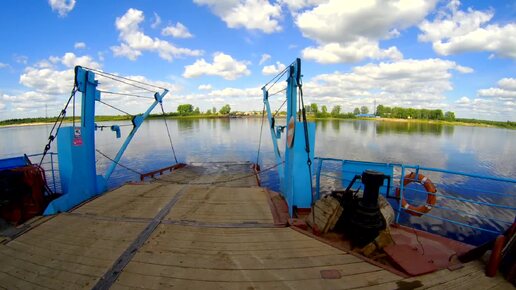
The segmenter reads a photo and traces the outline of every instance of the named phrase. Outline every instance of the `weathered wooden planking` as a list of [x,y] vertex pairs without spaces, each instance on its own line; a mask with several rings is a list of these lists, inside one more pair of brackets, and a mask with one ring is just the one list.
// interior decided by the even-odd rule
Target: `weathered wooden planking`
[[80,217],[62,214],[55,217],[8,243],[0,246],[0,287],[11,289],[19,288],[28,289],[36,288],[57,289],[82,288],[90,289],[99,278],[143,228],[144,224],[101,221],[94,221]]
[[[290,280],[287,273],[274,270],[264,274],[264,277],[270,277],[270,280],[262,280],[256,281],[252,279],[255,277],[248,277],[241,281],[230,281],[210,280],[211,276],[207,277],[197,277],[193,280],[189,279],[174,278],[165,276],[151,276],[134,273],[122,273],[119,280],[114,284],[112,289],[129,289],[126,287],[133,287],[137,285],[142,288],[151,289],[163,289],[167,288],[188,289],[353,289],[363,286],[396,280],[399,277],[387,271],[379,271],[362,273],[354,275],[344,276],[339,279],[335,279],[307,278],[303,273],[299,273]],[[313,277],[318,276],[315,271]],[[312,269],[316,271],[319,269]]]
[[256,178],[251,167],[252,163],[238,163],[234,164],[230,163],[211,163],[206,166],[192,166],[190,165],[167,175],[159,176],[155,182],[174,182],[182,184],[215,185],[230,187],[250,187],[258,185]]
[[191,185],[184,196],[178,202],[165,219],[168,220],[183,220],[196,221],[208,223],[233,223],[237,222],[274,223],[270,207],[268,203],[269,195],[264,189],[257,187],[218,187],[196,186]]
[[[89,289],[98,283],[100,277],[110,272],[116,260],[129,250],[134,253],[111,289],[129,289],[140,288],[159,289],[176,287],[182,289],[240,289],[244,288],[263,289],[354,289],[358,288],[383,289],[413,288],[418,285],[440,289],[511,289],[511,285],[500,277],[488,278],[483,275],[484,265],[479,262],[473,262],[456,271],[443,270],[423,276],[405,279],[289,228],[274,227],[268,202],[269,196],[264,190],[256,186],[254,177],[237,178],[251,172],[247,164],[219,164],[209,168],[189,166],[152,182],[139,185],[125,185],[82,206],[71,213],[59,215],[34,228],[12,241],[0,246],[0,289],[61,289],[78,288]],[[149,237],[145,237],[141,247],[131,250],[129,246],[168,204],[172,208]],[[341,276],[337,279],[322,279],[321,270],[331,270]],[[235,178],[233,182],[217,183]]]
[[182,187],[182,185],[174,184],[156,184],[132,185],[125,185],[112,192],[110,192],[75,210],[74,213],[88,214],[112,217],[147,218],[153,218],[167,202],[173,198]]
[[368,290],[379,289],[414,289],[418,287],[417,289],[488,289],[494,288],[499,289],[514,289],[514,287],[502,277],[498,275],[492,278],[486,277],[484,273],[485,269],[485,264],[480,261],[474,261],[466,264],[463,268],[452,271],[445,269],[432,273],[420,276],[403,279],[396,281],[374,285],[363,288]]
[[[221,287],[238,288],[254,287],[260,285],[264,287],[282,287],[293,285],[299,288],[304,284],[300,281],[310,281],[307,285],[319,285],[315,288],[325,288],[337,285],[334,281],[321,279],[321,270],[337,270],[345,281],[352,280],[344,277],[368,273],[366,281],[391,281],[400,277],[327,245],[288,228],[238,229],[203,228],[173,225],[160,225],[148,242],[140,249],[134,258],[127,266],[114,286],[121,285],[131,286],[137,279],[140,287],[157,288],[176,286],[180,288],[193,286],[215,288]],[[309,249],[307,256],[305,249]]]

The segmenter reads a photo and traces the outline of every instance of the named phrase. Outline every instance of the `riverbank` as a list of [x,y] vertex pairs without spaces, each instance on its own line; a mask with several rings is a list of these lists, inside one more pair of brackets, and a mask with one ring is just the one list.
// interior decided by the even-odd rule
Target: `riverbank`
[[[484,120],[466,119],[458,119],[454,121],[438,120],[408,119],[386,118],[371,118],[365,117],[347,118],[330,117],[332,116],[324,117],[308,116],[308,120],[314,121],[333,120],[363,120],[389,122],[414,123],[435,124],[439,125],[480,127],[503,128],[516,130],[516,122],[505,122]],[[0,127],[36,126],[39,125],[52,124],[55,122],[55,118],[28,118],[26,119],[17,119],[0,121]],[[172,115],[166,115],[166,119],[204,119],[229,118],[233,116],[215,114],[187,115]],[[127,121],[132,119],[129,117],[121,116],[96,116],[96,122],[117,121]],[[237,115],[238,118],[261,118],[261,115],[243,116]],[[151,115],[148,119],[158,119],[163,118],[163,115]],[[72,118],[66,118],[62,123],[68,123],[72,122]],[[278,118],[284,117],[282,114]]]
[[[15,119],[0,121],[0,127],[12,127],[31,126],[46,125],[55,123],[56,119],[55,117],[51,118],[37,118]],[[228,118],[228,116],[211,114],[213,115],[201,114],[203,115],[188,115],[182,116],[166,115],[166,119],[199,119],[224,118]],[[130,121],[132,117],[128,116],[95,116],[95,122],[123,121]],[[151,115],[146,119],[162,119],[164,115]],[[65,118],[62,123],[69,123],[73,122],[72,118]],[[80,122],[80,119],[76,119],[76,122]]]
[[318,117],[308,117],[308,120],[362,120],[377,121],[388,122],[409,123],[413,123],[434,124],[438,125],[459,126],[479,127],[498,128],[504,128],[509,129],[516,130],[516,122],[505,122],[484,120],[464,119],[457,119],[456,121],[436,120],[412,119],[386,118],[374,118],[362,117],[352,118]]

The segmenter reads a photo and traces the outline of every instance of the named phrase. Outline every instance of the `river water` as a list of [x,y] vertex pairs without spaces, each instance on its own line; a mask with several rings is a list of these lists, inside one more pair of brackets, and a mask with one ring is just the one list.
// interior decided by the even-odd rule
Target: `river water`
[[[316,122],[316,134],[315,155],[321,157],[418,165],[486,175],[516,178],[516,131],[507,129],[442,125],[421,123],[354,120],[329,120]],[[261,118],[244,118],[240,119],[211,119],[167,120],[177,157],[180,162],[256,161],[261,125]],[[174,164],[174,159],[163,120],[150,120],[143,124],[122,158],[121,163],[139,172],[145,172]],[[457,185],[467,185],[459,197],[487,202],[502,203],[513,207],[516,203],[516,184],[494,184],[482,181],[434,174],[429,176],[445,192],[457,198],[456,192],[451,193]],[[515,210],[494,209],[454,199],[440,198],[437,204],[456,209],[452,212],[434,209],[436,216],[452,216],[463,223],[477,225],[482,228],[499,231],[507,227],[514,219]],[[27,153],[41,153],[47,140],[51,125],[8,127],[0,128],[0,158],[15,156]],[[474,244],[478,244],[494,236],[490,233],[444,222],[440,219],[429,217],[413,217],[402,213],[400,222]],[[109,156],[114,156],[132,127],[122,127],[122,139],[115,139],[115,133],[107,129],[97,131],[96,136],[97,149]],[[275,164],[269,130],[266,122],[263,129],[259,162],[264,169]],[[109,186],[114,187],[130,180],[138,180],[137,174],[119,166],[109,181]],[[262,176],[265,185],[275,190],[279,189],[277,173],[272,170]],[[97,167],[102,174],[111,162],[97,153]],[[341,183],[328,181],[327,188],[343,187]],[[336,164],[331,170],[339,171],[340,164]],[[56,150],[57,145],[53,144],[51,149]],[[101,125],[109,125],[113,122],[106,122]],[[397,207],[396,201],[392,201],[393,206]],[[424,196],[414,199],[424,200]]]

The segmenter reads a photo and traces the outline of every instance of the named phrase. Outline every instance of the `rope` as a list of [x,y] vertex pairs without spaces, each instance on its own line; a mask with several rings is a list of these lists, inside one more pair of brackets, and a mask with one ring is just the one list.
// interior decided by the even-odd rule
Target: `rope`
[[97,149],[95,149],[99,154],[111,161],[116,163],[118,165],[130,171],[139,175],[142,175],[143,173],[137,171],[124,165],[119,162],[117,162],[113,159],[108,156],[104,153]]
[[174,158],[176,163],[178,163],[178,162],[174,148],[172,140],[169,129],[165,114],[162,102],[160,101],[159,103],[161,108],[163,119],[164,120],[167,132],[170,143],[171,149],[173,153]]
[[273,115],[272,118],[275,118],[276,116],[284,105],[286,103],[287,99],[285,99],[285,100]]
[[212,185],[221,184],[234,181],[251,177],[258,176],[262,174],[275,168],[284,163],[284,161],[264,169],[256,173],[253,173],[246,175],[230,179],[223,180],[210,182],[191,182],[193,181],[187,182],[171,181],[154,178],[153,179],[157,182],[165,183],[180,184],[202,185]]
[[284,70],[280,72],[267,83],[262,87],[264,88],[269,84],[276,79],[277,79],[269,89],[267,89],[267,91],[273,87],[277,82],[286,72],[295,61],[294,61],[288,65]]
[[99,102],[114,109],[127,115],[133,117],[133,115],[129,113],[114,106],[100,100],[97,101]]
[[[242,176],[224,180],[209,182],[205,182],[193,183],[192,181],[188,182],[172,181],[164,180],[153,177],[150,177],[156,182],[176,184],[181,184],[204,185],[212,185],[221,184],[238,180],[251,177],[258,176],[262,174],[275,168],[284,163],[284,161],[264,169],[258,172]],[[104,153],[97,149],[96,150],[98,153],[107,159],[128,170],[139,175],[143,175],[143,173],[137,171],[116,161],[108,156]],[[203,162],[206,163],[208,162]]]
[[137,87],[154,93],[154,91],[147,89],[149,88],[144,88],[118,80],[116,78],[122,79],[144,85],[165,90],[165,88],[155,85],[144,82],[139,81],[125,77],[124,77],[110,73],[95,69],[86,67],[83,67],[83,68],[96,72],[104,77],[119,81],[123,83]]
[[278,91],[277,91],[274,93],[268,95],[270,98],[270,96],[274,96],[274,95],[278,94],[287,90],[287,88],[283,88],[285,89],[282,89]]
[[262,136],[264,120],[265,112],[265,103],[264,103],[262,111],[262,118],[260,132],[259,142],[257,154],[256,162],[255,164],[259,165],[259,158],[261,147]]
[[130,96],[139,98],[154,99],[153,97],[144,96],[128,93],[121,93],[109,91],[99,90],[98,91],[104,94],[122,95],[123,96]]

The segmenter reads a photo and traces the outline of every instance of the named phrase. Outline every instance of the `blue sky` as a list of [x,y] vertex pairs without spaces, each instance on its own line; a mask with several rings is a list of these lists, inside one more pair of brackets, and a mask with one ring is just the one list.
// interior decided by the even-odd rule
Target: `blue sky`
[[[302,58],[306,101],[329,106],[340,105],[345,112],[366,104],[372,109],[373,103],[395,106],[439,109],[453,111],[460,117],[516,121],[516,3],[512,1],[412,1],[268,0],[90,1],[5,1],[0,12],[0,119],[57,115],[71,91],[74,65],[82,65],[165,86],[171,91],[165,100],[165,110],[174,111],[180,103],[191,103],[205,110],[228,103],[236,110],[261,110],[262,104],[260,87],[298,56]],[[140,99],[104,95],[103,100],[133,113],[141,112],[146,104]],[[132,88],[99,78],[103,89],[131,92]],[[98,105],[98,114],[118,114],[111,109]],[[282,95],[273,101],[273,106],[282,103]]]

